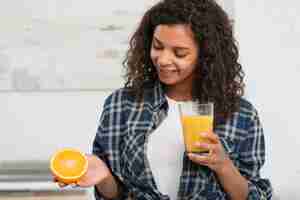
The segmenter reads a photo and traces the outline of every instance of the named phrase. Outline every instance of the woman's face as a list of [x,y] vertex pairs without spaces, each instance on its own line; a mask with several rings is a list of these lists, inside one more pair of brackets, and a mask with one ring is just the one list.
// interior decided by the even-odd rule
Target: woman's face
[[198,54],[198,46],[194,40],[193,33],[188,25],[159,25],[155,28],[153,38],[151,49],[151,57],[152,61],[156,68],[160,81],[165,84],[169,87],[178,87],[191,88],[194,75],[194,71],[196,67]]

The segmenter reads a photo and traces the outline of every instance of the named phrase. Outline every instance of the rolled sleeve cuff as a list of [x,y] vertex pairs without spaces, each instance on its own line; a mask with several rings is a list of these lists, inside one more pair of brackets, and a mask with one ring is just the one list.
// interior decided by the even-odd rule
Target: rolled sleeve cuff
[[248,187],[249,191],[247,200],[271,200],[272,194],[272,190],[270,189],[267,190],[269,191],[265,191],[261,189],[252,182],[250,181],[248,181]]

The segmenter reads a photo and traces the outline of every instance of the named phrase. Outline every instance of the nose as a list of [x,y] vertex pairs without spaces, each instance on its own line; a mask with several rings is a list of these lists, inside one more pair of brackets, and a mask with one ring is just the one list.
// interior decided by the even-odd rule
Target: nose
[[157,62],[159,66],[166,66],[171,64],[172,62],[172,58],[171,54],[167,51],[162,51],[158,56],[157,58]]

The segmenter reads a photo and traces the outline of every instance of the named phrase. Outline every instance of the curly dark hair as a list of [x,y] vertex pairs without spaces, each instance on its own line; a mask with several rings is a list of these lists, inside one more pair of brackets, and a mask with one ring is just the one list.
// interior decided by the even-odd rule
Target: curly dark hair
[[233,35],[233,24],[224,10],[213,0],[162,0],[148,10],[144,15],[137,29],[134,33],[130,40],[130,46],[123,64],[126,71],[125,78],[126,82],[125,87],[132,89],[136,95],[142,96],[144,83],[155,83],[158,79],[158,75],[150,57],[151,45],[155,28],[159,25],[170,25],[185,24],[190,26],[194,34],[194,38],[200,49],[198,57],[198,61],[195,73],[196,77],[193,83],[192,93],[193,99],[199,102],[205,102],[210,101],[215,103],[215,114],[219,116],[228,117],[234,112],[238,110],[240,99],[244,92],[244,74],[241,65],[238,61],[239,53],[237,45]]

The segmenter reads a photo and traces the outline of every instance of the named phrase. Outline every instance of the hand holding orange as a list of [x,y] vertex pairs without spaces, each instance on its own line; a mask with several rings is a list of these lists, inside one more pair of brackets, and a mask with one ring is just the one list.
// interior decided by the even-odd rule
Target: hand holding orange
[[64,148],[64,149],[57,151],[52,157],[50,163],[50,168],[57,181],[62,183],[69,184],[75,183],[75,184],[84,176],[87,171],[88,167],[88,160],[86,156],[78,150],[70,148]]
[[112,176],[110,171],[105,162],[101,160],[98,156],[94,155],[85,155],[79,151],[75,149],[65,148],[55,153],[52,157],[50,163],[50,168],[54,176],[54,178],[58,183],[60,187],[65,186],[69,184],[75,184],[80,187],[90,187],[100,183]]

